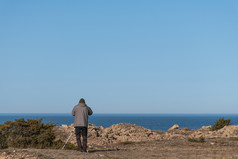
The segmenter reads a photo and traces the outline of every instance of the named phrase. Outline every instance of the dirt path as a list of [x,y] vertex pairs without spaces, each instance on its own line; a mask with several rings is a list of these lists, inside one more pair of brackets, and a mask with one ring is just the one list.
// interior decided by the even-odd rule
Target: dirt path
[[157,141],[149,141],[147,142],[133,143],[115,144],[107,146],[94,147],[88,151],[90,153],[81,153],[76,151],[70,150],[64,150],[42,149],[13,149],[1,150],[0,153],[1,159],[6,158],[35,158],[46,159],[55,158],[59,159],[76,158],[74,159],[80,158],[84,159],[93,158],[98,158],[121,159],[129,158],[134,159],[163,158],[174,158],[189,159],[198,158],[205,159],[224,158],[238,158],[238,141],[234,141],[225,139],[216,140],[218,139],[211,139],[202,143],[190,142],[186,140]]

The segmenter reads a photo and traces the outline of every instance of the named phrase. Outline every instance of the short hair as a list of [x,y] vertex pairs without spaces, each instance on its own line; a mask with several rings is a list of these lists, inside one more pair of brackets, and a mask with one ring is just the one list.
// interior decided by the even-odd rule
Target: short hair
[[85,101],[84,98],[81,98],[79,102],[80,103],[84,103],[85,105]]

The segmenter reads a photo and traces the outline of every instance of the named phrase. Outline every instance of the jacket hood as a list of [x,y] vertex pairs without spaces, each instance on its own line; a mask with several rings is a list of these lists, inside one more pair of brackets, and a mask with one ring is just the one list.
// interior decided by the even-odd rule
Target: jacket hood
[[83,107],[85,107],[87,105],[83,103],[78,103],[78,106]]

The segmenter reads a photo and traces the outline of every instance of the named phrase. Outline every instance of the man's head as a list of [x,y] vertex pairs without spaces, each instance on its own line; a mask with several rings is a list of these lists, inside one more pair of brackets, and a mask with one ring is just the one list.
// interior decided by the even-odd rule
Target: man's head
[[80,103],[86,104],[85,103],[85,102],[84,98],[81,98],[79,102]]

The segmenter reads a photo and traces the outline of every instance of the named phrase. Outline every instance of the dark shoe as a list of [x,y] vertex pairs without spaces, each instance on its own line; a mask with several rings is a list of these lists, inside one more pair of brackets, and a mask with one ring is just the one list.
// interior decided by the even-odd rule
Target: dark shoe
[[77,151],[83,152],[83,147],[81,146],[82,147],[78,147]]

